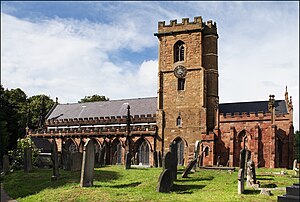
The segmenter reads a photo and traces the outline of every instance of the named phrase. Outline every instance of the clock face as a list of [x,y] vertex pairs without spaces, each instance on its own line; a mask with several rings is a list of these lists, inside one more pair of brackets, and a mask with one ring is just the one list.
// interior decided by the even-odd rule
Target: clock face
[[187,72],[186,68],[184,66],[178,65],[180,66],[175,67],[174,71],[174,75],[178,78],[184,78],[186,76]]

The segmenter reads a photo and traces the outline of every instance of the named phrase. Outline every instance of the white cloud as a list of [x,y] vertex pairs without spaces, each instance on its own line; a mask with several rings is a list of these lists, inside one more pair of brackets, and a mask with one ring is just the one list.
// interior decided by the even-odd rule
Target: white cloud
[[153,33],[157,31],[157,21],[164,21],[168,24],[169,20],[176,19],[180,22],[182,17],[190,17],[191,22],[194,16],[202,15],[204,21],[211,19],[217,22],[219,37],[219,90],[220,102],[239,102],[244,101],[267,100],[269,94],[275,94],[277,99],[284,99],[285,84],[288,86],[289,94],[293,96],[294,108],[294,127],[299,130],[299,2],[262,2],[224,2],[220,3],[212,2],[153,2],[149,3],[141,2],[123,2],[107,4],[103,7],[101,2],[95,2],[94,6],[99,14],[108,20],[107,24],[81,20],[57,18],[31,21],[17,18],[7,14],[1,14],[2,22],[1,45],[2,51],[1,60],[2,82],[5,87],[12,88],[21,87],[29,95],[44,93],[53,97],[58,96],[61,102],[75,102],[86,95],[102,94],[113,99],[150,96],[156,96],[157,86],[157,60],[147,60],[140,64],[136,64],[132,61],[113,60],[121,54],[129,54],[142,52],[146,48],[157,49],[158,43]]

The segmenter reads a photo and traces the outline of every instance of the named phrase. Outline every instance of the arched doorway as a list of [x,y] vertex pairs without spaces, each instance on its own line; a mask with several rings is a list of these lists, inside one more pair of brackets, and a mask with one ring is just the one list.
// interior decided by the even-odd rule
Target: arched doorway
[[175,152],[176,157],[177,155],[177,165],[182,165],[183,167],[184,163],[184,141],[179,137],[178,137],[173,141],[173,145],[174,144],[176,145],[174,150]]
[[111,148],[112,150],[111,154],[112,154],[111,158],[112,160],[112,164],[114,165],[118,164],[122,164],[122,148],[120,140],[116,138],[112,143],[112,147]]
[[139,164],[145,165],[149,165],[149,146],[147,142],[145,141],[147,140],[143,140],[140,145],[138,149],[139,159]]

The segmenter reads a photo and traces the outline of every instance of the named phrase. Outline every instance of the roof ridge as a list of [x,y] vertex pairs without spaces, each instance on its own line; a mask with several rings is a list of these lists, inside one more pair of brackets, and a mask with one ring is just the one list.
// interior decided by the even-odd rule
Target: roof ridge
[[[239,102],[235,102],[221,103],[219,104],[221,105],[224,104],[222,105],[227,104],[233,104],[248,103],[253,103],[264,102],[268,102],[268,100],[264,100],[266,101],[251,101]],[[282,101],[286,101],[284,100],[275,100],[275,102]]]

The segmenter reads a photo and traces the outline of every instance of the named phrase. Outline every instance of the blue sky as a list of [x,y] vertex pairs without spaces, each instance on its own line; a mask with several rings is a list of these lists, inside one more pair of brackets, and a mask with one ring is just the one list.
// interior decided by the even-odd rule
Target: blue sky
[[54,99],[58,96],[60,103],[69,103],[76,102],[86,95],[101,94],[113,99],[156,96],[157,88],[157,73],[158,39],[153,35],[157,30],[157,21],[166,21],[167,25],[170,20],[177,19],[180,23],[182,18],[190,18],[191,22],[195,16],[202,16],[204,21],[212,20],[217,23],[219,38],[219,93],[220,103],[262,100],[267,100],[269,94],[275,94],[275,99],[284,99],[285,86],[287,85],[289,93],[293,97],[295,129],[299,128],[299,2],[188,2],[46,2],[11,2],[1,1],[1,82],[6,89],[21,87],[29,96],[43,93]]

